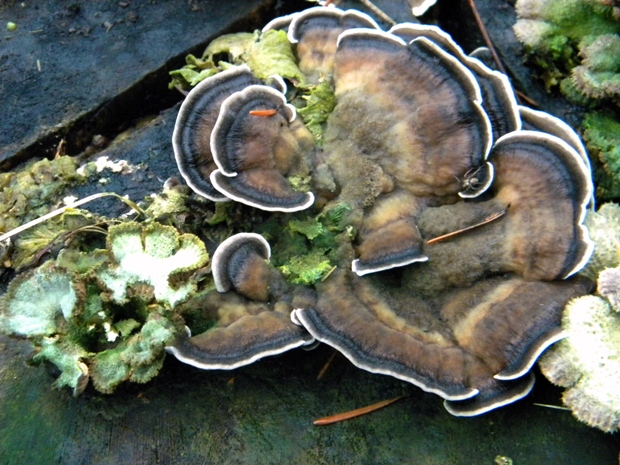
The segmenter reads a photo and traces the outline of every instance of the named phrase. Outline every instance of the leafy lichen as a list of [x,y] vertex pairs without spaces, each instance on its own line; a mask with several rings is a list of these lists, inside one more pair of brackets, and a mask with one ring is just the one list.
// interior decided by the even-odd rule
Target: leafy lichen
[[584,120],[585,139],[591,152],[599,157],[601,166],[595,170],[595,179],[598,186],[597,197],[604,199],[616,198],[620,193],[620,184],[617,147],[617,126],[620,121],[616,109],[620,102],[620,23],[617,19],[617,7],[611,2],[595,0],[518,0],[516,8],[519,19],[514,27],[516,35],[526,46],[529,61],[538,69],[548,91],[557,86],[564,95],[573,102],[590,108],[592,112]]
[[84,295],[83,284],[76,280],[71,273],[55,266],[49,262],[31,272],[23,274],[12,281],[9,287],[0,307],[0,330],[6,333],[20,336],[33,338],[67,332],[67,327],[81,311]]
[[217,38],[208,45],[200,59],[190,54],[186,59],[186,64],[183,68],[169,72],[172,78],[170,87],[179,86],[183,88],[189,88],[194,86],[204,79],[233,65],[247,64],[255,76],[261,79],[268,79],[274,75],[278,75],[298,85],[305,85],[305,77],[298,68],[290,43],[287,38],[286,32],[273,30],[264,32],[226,34]]
[[146,225],[133,222],[127,222],[108,227],[106,250],[94,248],[95,243],[78,241],[60,251],[58,257],[29,272],[23,273],[13,280],[0,306],[0,329],[9,335],[29,338],[38,350],[33,363],[47,362],[55,365],[60,373],[54,387],[69,387],[75,396],[83,391],[91,379],[96,390],[106,393],[112,392],[122,381],[145,383],[159,372],[165,356],[165,345],[184,329],[179,315],[173,311],[174,307],[195,291],[197,281],[191,276],[209,260],[204,244],[193,234],[180,234],[172,227],[153,222]]
[[112,261],[97,272],[97,277],[105,288],[109,290],[112,301],[121,304],[127,303],[129,297],[128,292],[129,288],[141,283],[152,287],[155,299],[173,307],[190,296],[196,290],[193,282],[181,283],[174,287],[171,285],[176,275],[194,271],[206,264],[208,257],[204,244],[195,236],[187,234],[181,235],[172,227],[161,225],[157,223],[144,227],[137,223],[126,223],[110,228],[108,235],[108,246]]
[[77,173],[77,163],[72,157],[62,156],[50,161],[45,159],[32,163],[20,171],[0,173],[0,232],[7,232],[50,211],[50,205],[56,203],[68,186],[83,182],[86,178]]

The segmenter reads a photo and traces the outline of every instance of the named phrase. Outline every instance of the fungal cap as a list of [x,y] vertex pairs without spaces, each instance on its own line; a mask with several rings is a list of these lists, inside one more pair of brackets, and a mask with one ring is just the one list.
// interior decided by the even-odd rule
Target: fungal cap
[[172,140],[176,162],[183,177],[190,187],[199,194],[213,201],[227,201],[227,197],[216,190],[211,184],[209,175],[216,167],[211,151],[210,142],[217,115],[223,101],[233,93],[258,82],[246,65],[241,65],[221,72],[204,80],[191,90],[183,102],[176,119]]
[[268,261],[271,255],[271,250],[269,244],[260,234],[252,233],[238,233],[224,240],[217,248],[212,257],[212,272],[216,288],[220,292],[224,293],[234,289],[240,284],[240,279],[250,271],[248,268],[256,267],[258,263]]
[[286,102],[284,95],[274,88],[260,85],[251,85],[246,88],[229,96],[223,103],[211,136],[211,151],[218,168],[211,173],[210,180],[214,187],[229,198],[262,210],[291,212],[306,209],[315,201],[312,193],[295,191],[283,175],[300,162],[300,145],[295,134],[289,126],[296,116],[295,108]]

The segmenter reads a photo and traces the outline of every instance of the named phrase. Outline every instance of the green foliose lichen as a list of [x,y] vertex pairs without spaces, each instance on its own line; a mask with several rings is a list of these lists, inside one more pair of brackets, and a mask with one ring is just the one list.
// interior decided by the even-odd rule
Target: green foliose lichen
[[83,182],[86,178],[77,173],[77,163],[72,157],[62,156],[51,160],[44,159],[28,165],[20,171],[0,173],[0,233],[7,232],[50,211],[52,206],[60,199],[67,187]]
[[261,79],[266,79],[275,74],[291,81],[297,86],[303,86],[305,83],[305,77],[298,68],[292,48],[285,31],[270,30],[260,36],[258,40],[253,42],[246,63],[250,68],[255,76]]
[[100,268],[96,274],[101,285],[109,291],[110,299],[117,304],[126,304],[129,298],[128,290],[139,284],[150,286],[157,301],[163,302],[172,307],[185,300],[196,290],[195,285],[191,280],[183,283],[174,278],[181,274],[185,275],[207,264],[208,256],[203,243],[195,236],[188,234],[181,235],[172,227],[154,223],[144,227],[137,223],[125,223],[109,228],[107,244],[111,260],[107,265]]
[[146,383],[156,376],[162,366],[165,355],[165,345],[171,341],[177,333],[178,329],[172,322],[161,315],[158,311],[153,311],[142,327],[139,333],[122,339],[116,347],[97,353],[93,359],[91,369],[91,376],[96,389],[104,393],[112,393],[120,383],[127,380],[139,383]]
[[[69,387],[76,396],[85,389],[90,379],[99,392],[110,393],[124,381],[143,383],[151,379],[160,371],[165,355],[165,345],[184,329],[181,316],[173,311],[174,307],[196,291],[197,283],[194,273],[209,261],[205,246],[195,235],[178,233],[174,228],[153,222],[146,224],[127,222],[108,227],[106,249],[97,249],[97,242],[76,240],[59,252],[57,258],[46,262],[34,270],[20,274],[12,282],[0,303],[0,330],[9,335],[29,338],[38,351],[33,363],[47,362],[56,366],[60,374],[54,386],[58,388]],[[96,230],[106,232],[100,225]]]
[[613,4],[590,0],[518,0],[516,8],[519,19],[514,27],[516,35],[526,46],[530,62],[538,68],[548,90],[560,84],[566,79],[573,80],[573,87],[563,83],[560,89],[570,91],[566,94],[570,99],[575,97],[571,91],[576,89],[588,98],[597,100],[609,98],[617,101],[620,89],[617,83],[617,73],[620,63],[620,53],[615,45],[620,28],[620,23],[614,17]]
[[556,344],[539,361],[543,373],[552,382],[567,389],[562,396],[564,405],[571,409],[575,417],[590,426],[598,428],[606,432],[614,432],[620,430],[620,397],[616,394],[620,381],[620,315],[617,308],[613,308],[608,300],[601,296],[589,295],[572,300],[565,308],[562,321],[562,328],[566,335],[564,339]]
[[580,272],[580,274],[594,280],[598,278],[599,274],[605,269],[610,268],[615,268],[620,266],[620,205],[613,203],[605,203],[596,211],[589,211],[586,217],[585,224],[588,229],[590,237],[596,245],[590,259],[584,268]]
[[5,295],[0,303],[0,330],[6,334],[32,338],[68,333],[68,325],[73,323],[81,311],[85,295],[84,285],[71,273],[55,266],[53,262],[48,263],[30,272],[22,274],[12,281]]
[[172,79],[169,88],[178,86],[186,89],[194,86],[204,79],[232,66],[244,64],[248,65],[256,77],[266,80],[274,75],[278,75],[298,85],[305,85],[305,77],[298,68],[290,43],[287,38],[286,32],[273,30],[264,32],[226,34],[217,38],[208,45],[200,59],[190,55],[186,58],[186,64],[183,68],[170,72]]
[[84,348],[70,340],[60,340],[56,338],[44,338],[41,343],[40,351],[36,353],[32,359],[32,364],[38,364],[44,362],[51,363],[58,369],[60,373],[57,379],[53,382],[53,387],[59,389],[66,387],[70,388],[74,397],[78,396],[85,388],[89,379],[89,371],[88,366],[83,362],[91,355]]

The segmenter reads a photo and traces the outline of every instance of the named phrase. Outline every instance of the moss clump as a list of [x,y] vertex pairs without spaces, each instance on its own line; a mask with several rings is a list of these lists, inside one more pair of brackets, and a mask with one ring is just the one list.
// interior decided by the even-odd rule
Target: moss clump
[[308,87],[304,92],[301,98],[293,102],[298,108],[298,113],[313,136],[317,145],[322,147],[323,141],[323,135],[328,117],[332,112],[335,106],[335,96],[331,85],[326,81],[322,81],[317,85]]
[[312,285],[324,279],[335,267],[331,262],[327,256],[327,250],[323,249],[314,249],[302,255],[294,256],[285,264],[279,267],[279,268],[290,282],[297,284]]
[[352,259],[349,250],[354,234],[348,224],[348,215],[352,210],[345,204],[338,203],[328,207],[318,215],[312,216],[305,212],[295,214],[284,217],[273,217],[268,221],[258,227],[256,231],[265,237],[272,246],[271,263],[281,270],[289,282],[296,284],[312,285],[322,280],[337,266]]
[[597,197],[603,199],[620,198],[620,120],[615,114],[599,111],[586,114],[583,122],[584,132],[583,136],[590,154],[595,162],[595,177],[597,185]]

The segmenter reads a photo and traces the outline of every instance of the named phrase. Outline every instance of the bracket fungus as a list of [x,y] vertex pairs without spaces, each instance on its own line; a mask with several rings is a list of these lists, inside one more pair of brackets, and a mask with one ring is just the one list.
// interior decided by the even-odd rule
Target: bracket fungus
[[294,348],[311,344],[315,341],[304,329],[292,323],[289,317],[294,301],[299,302],[294,293],[284,281],[280,272],[268,265],[266,261],[271,253],[269,245],[262,236],[252,233],[241,233],[230,237],[219,245],[213,255],[212,270],[217,292],[210,291],[196,303],[206,315],[213,314],[211,318],[217,320],[216,325],[193,337],[189,332],[179,336],[167,346],[167,351],[183,362],[204,369],[233,369],[253,362],[264,357],[281,353]]
[[[198,336],[181,335],[168,348],[178,359],[201,368],[232,368],[318,340],[333,346],[361,368],[405,380],[444,398],[447,411],[455,415],[476,415],[517,400],[529,392],[534,382],[529,370],[542,352],[561,338],[561,311],[570,299],[591,292],[592,282],[583,277],[571,277],[585,265],[594,249],[583,220],[594,195],[589,162],[578,136],[566,125],[553,117],[518,106],[509,79],[461,50],[446,33],[435,27],[405,24],[384,33],[372,19],[358,12],[323,8],[313,8],[270,22],[263,32],[285,28],[305,84],[291,82],[295,89],[282,90],[263,85],[243,64],[207,79],[188,95],[175,126],[174,145],[179,168],[195,191],[208,197],[208,189],[255,208],[299,215],[296,225],[308,219],[307,207],[320,215],[342,205],[348,233],[327,248],[334,267],[316,283],[294,283],[268,262],[270,249],[264,238],[248,231],[222,242],[212,258],[216,290],[205,293],[201,306],[219,323]],[[329,111],[312,132],[317,144],[306,144],[307,85],[329,87]],[[309,177],[310,192],[296,192],[290,185],[291,172]],[[285,240],[275,234],[269,238],[275,251]]]
[[278,89],[260,84],[260,80],[254,77],[247,65],[227,70],[203,81],[191,91],[181,107],[173,135],[173,146],[181,174],[196,192],[213,201],[234,200],[263,210],[291,212],[307,208],[315,201],[312,193],[295,191],[283,175],[296,174],[307,169],[302,159],[309,148],[303,142],[303,138],[295,133],[304,129],[291,125],[296,117],[296,109],[286,102],[282,78],[273,80]]

